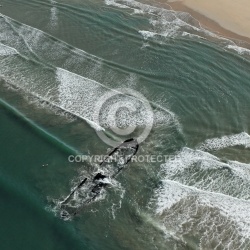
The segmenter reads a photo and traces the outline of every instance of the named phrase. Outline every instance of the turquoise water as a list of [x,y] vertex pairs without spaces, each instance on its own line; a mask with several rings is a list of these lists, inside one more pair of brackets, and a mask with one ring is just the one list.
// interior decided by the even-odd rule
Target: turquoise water
[[[250,171],[249,148],[250,144],[249,127],[250,88],[249,59],[250,52],[243,42],[223,39],[199,27],[199,23],[188,14],[157,8],[134,1],[47,1],[3,0],[0,19],[0,88],[1,142],[0,146],[1,218],[1,249],[138,249],[249,249],[250,221],[249,213]],[[99,126],[105,128],[105,135],[116,138],[108,119],[115,101],[138,108],[139,117],[118,114],[118,123],[122,126],[134,124],[139,128],[129,136],[138,136],[148,120],[140,101],[113,90],[119,88],[127,88],[146,97],[151,107],[154,117],[153,127],[148,137],[140,145],[138,155],[166,155],[164,162],[131,162],[102,194],[97,201],[83,207],[78,216],[67,221],[61,220],[59,204],[80,181],[98,171],[98,166],[92,162],[72,163],[67,160],[70,155],[84,154],[89,156],[106,154],[110,148],[97,134]],[[117,96],[103,106],[98,125],[94,116],[96,105],[107,92]],[[75,207],[81,207],[82,196],[80,190],[74,197]]]

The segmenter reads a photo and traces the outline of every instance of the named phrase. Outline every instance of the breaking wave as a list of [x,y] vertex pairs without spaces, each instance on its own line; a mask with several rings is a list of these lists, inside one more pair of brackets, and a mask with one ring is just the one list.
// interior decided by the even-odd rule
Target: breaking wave
[[250,136],[245,132],[241,132],[243,133],[228,136],[224,136],[220,138],[207,139],[206,141],[199,146],[198,145],[198,149],[208,151],[215,150],[219,150],[227,147],[240,146],[244,146],[245,148],[249,148],[250,144]]
[[[1,51],[5,56],[8,52],[8,57],[4,61],[0,70],[1,77],[8,83],[19,88],[23,91],[33,95],[39,100],[44,101],[52,106],[60,109],[86,121],[92,127],[96,130],[105,130],[104,127],[109,128],[106,113],[102,116],[103,123],[98,124],[94,121],[93,116],[96,100],[100,99],[107,91],[114,91],[119,85],[113,86],[113,83],[121,82],[121,86],[125,82],[129,88],[134,87],[128,84],[132,81],[135,82],[128,68],[119,69],[123,66],[114,65],[95,56],[73,47],[39,30],[17,22],[9,17],[2,15],[0,18],[1,28],[0,37],[3,44]],[[163,106],[157,103],[152,99],[150,102],[155,111],[155,117],[154,122],[156,127],[162,124],[167,124],[175,126],[181,131],[181,128],[176,115]],[[146,119],[142,117],[129,122],[139,125],[146,124]],[[127,97],[121,93],[116,101],[122,101],[131,102],[133,99]],[[119,116],[118,123],[122,126],[127,124],[126,117]],[[106,111],[110,110],[111,103],[106,107]],[[137,72],[134,77],[141,74]],[[137,105],[141,101],[137,99]],[[109,79],[112,75],[112,81]]]
[[165,4],[165,8],[155,7],[151,5],[143,3],[133,0],[105,0],[105,2],[108,6],[112,6],[125,9],[129,9],[134,14],[144,15],[148,15],[149,22],[152,26],[152,30],[140,30],[139,32],[146,40],[150,38],[164,37],[169,38],[184,37],[188,37],[192,39],[205,39],[214,40],[222,44],[223,47],[227,49],[233,50],[242,55],[250,55],[250,49],[244,48],[237,44],[237,41],[234,41],[216,34],[202,27],[198,21],[188,13],[179,11],[174,11],[169,5]]
[[190,246],[197,242],[199,249],[215,249],[219,248],[238,249],[248,249],[250,245],[249,236],[250,238],[250,217],[247,215],[250,208],[250,187],[249,183],[250,175],[250,164],[243,163],[236,161],[227,161],[202,150],[215,150],[240,145],[248,147],[249,143],[249,135],[244,132],[239,134],[212,139],[207,140],[195,149],[184,148],[168,159],[161,167],[159,174],[161,181],[152,198],[150,206],[155,212],[157,217],[166,228],[162,231],[170,232],[181,241]]
[[204,191],[193,187],[184,185],[174,181],[168,180],[163,180],[161,186],[156,192],[156,202],[157,208],[156,212],[158,217],[160,217],[163,224],[167,230],[172,232],[177,237],[188,245],[193,246],[193,241],[198,242],[199,249],[248,249],[250,243],[249,239],[250,233],[250,218],[248,212],[250,208],[250,202],[245,200],[235,198],[225,195],[217,193]]

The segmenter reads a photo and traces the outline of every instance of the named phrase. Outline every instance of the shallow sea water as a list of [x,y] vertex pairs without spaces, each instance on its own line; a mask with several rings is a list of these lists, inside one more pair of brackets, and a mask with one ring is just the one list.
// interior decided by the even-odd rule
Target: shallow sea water
[[[249,249],[250,223],[250,195],[249,117],[250,97],[249,50],[243,48],[244,43],[225,40],[199,27],[199,23],[188,14],[155,7],[135,1],[115,0],[75,1],[3,0],[0,19],[0,140],[0,180],[2,188],[0,192],[1,249],[150,249]],[[88,161],[81,163],[69,163],[69,155],[83,154],[89,156],[106,154],[111,147],[103,142],[95,132],[104,127],[107,135],[116,138],[107,120],[115,102],[138,108],[140,116],[118,115],[117,121],[121,126],[132,125],[143,127],[148,121],[138,98],[131,99],[115,89],[128,88],[143,95],[148,100],[154,115],[153,127],[145,141],[140,144],[138,155],[166,155],[164,162],[131,162],[97,201],[85,206],[77,216],[67,221],[61,219],[58,205],[85,176],[91,176],[98,169],[97,165]],[[117,96],[102,107],[100,124],[95,123],[94,111],[97,103],[107,92]],[[81,196],[77,193],[74,197],[76,204],[81,204]],[[133,136],[138,136],[141,130],[135,130]]]

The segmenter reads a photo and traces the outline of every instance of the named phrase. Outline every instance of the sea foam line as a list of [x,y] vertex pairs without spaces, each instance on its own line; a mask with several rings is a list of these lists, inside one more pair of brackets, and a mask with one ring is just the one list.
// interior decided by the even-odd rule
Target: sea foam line
[[17,50],[14,48],[8,46],[1,43],[0,44],[0,56],[12,55],[19,54]]
[[214,150],[218,150],[229,147],[238,146],[244,146],[245,148],[249,148],[250,146],[250,136],[246,132],[242,132],[242,133],[226,136],[225,136],[218,138],[208,139],[203,143],[199,146],[196,149],[209,151]]
[[[24,41],[29,50],[36,55],[36,52],[34,48],[40,38],[41,35],[42,37],[45,33],[37,29],[27,25],[22,24],[22,25],[17,31],[17,32],[21,37]],[[55,106],[76,116],[84,120],[97,130],[103,130],[104,128],[95,123],[90,119],[89,119],[83,115],[79,114],[73,110],[71,109],[70,111],[66,108],[54,102],[50,99],[45,98],[40,95],[39,94],[39,98],[43,98],[44,100],[49,102]],[[150,100],[150,104],[155,107],[167,113],[171,118],[180,132],[182,131],[181,126],[175,114],[166,108]],[[99,82],[94,81],[85,77],[78,75],[65,69],[60,68],[56,68],[56,72],[67,72],[73,75],[70,76],[76,76],[84,80],[85,81],[93,81],[91,82],[97,84],[101,86],[107,90],[113,91],[117,91],[110,88]],[[92,59],[93,60],[94,60],[99,58],[88,54],[84,51],[77,49],[71,52],[73,52],[77,54],[81,53],[80,54]],[[1,15],[5,20],[8,24],[12,22],[16,23],[16,21],[4,15]],[[62,41],[58,40],[60,42],[62,42],[62,45],[67,46],[67,44]],[[27,36],[28,34],[28,38],[32,41],[26,41]],[[50,37],[54,39],[56,39],[49,35],[47,36]],[[38,94],[33,91],[32,93],[34,94]],[[53,68],[54,66],[50,65],[49,66]],[[139,101],[143,102],[143,100]],[[15,86],[18,87],[20,86]],[[25,92],[24,88],[23,89]],[[124,93],[119,93],[122,94]]]
[[[66,109],[55,103],[49,99],[47,99],[39,95],[38,94],[31,91],[28,91],[28,95],[29,94],[36,98],[42,102],[44,102],[53,107],[58,109],[75,117],[85,121],[86,122],[93,128],[97,131],[105,131],[105,129],[98,124],[97,124],[90,120],[73,112]],[[11,82],[6,82],[6,84],[22,90],[22,91],[26,93],[27,91],[23,88],[16,84],[10,83]],[[1,77],[4,79],[4,78],[2,75]]]
[[[195,201],[195,206],[197,210],[204,206],[212,209],[216,208],[219,212],[217,216],[221,216],[225,218],[225,223],[229,222],[237,225],[237,233],[246,240],[250,235],[250,214],[249,216],[250,202],[248,201],[229,196],[224,194],[201,190],[194,187],[187,186],[179,183],[175,181],[164,180],[161,187],[155,192],[157,208],[156,209],[156,214],[159,216],[164,216],[164,213],[170,209],[175,205],[176,206],[182,201],[186,201],[187,203],[183,209],[187,209],[185,216],[185,220],[180,223],[184,223],[191,220],[195,224],[197,219],[202,221],[200,222],[206,227],[207,220],[203,221],[203,217],[199,217],[195,216],[196,211],[190,210],[189,212],[188,201],[192,196]],[[181,214],[175,214],[177,222],[181,218]],[[166,216],[166,222],[170,221]],[[206,216],[207,215],[203,215],[205,220]],[[189,217],[193,215],[193,218]],[[232,230],[236,230],[233,227]]]
[[[59,97],[62,103],[62,106],[68,106],[67,110],[70,108],[82,112],[83,108],[86,108],[85,113],[89,120],[92,120],[93,110],[95,101],[102,97],[106,92],[114,92],[114,96],[117,95],[121,95],[128,100],[134,101],[138,101],[142,103],[146,101],[138,97],[134,97],[122,92],[118,89],[113,89],[108,87],[101,83],[74,73],[67,70],[61,68],[57,68],[56,74],[57,78],[60,83],[59,88]],[[175,114],[169,110],[149,100],[149,102],[152,106],[161,110],[167,114],[174,123],[180,132],[181,130],[181,126]],[[155,114],[154,118],[156,123],[157,123],[160,116]],[[165,121],[168,118],[165,114]]]
[[246,48],[235,45],[230,45],[226,46],[226,48],[234,50],[240,54],[240,55],[244,55],[245,54],[250,55],[250,50]]
[[225,162],[210,153],[199,150],[195,150],[188,148],[183,148],[181,151],[161,165],[159,174],[161,179],[166,180],[178,181],[184,185],[195,187],[202,190],[220,193],[247,200],[250,199],[250,187],[249,183],[250,177],[250,165],[235,161],[229,161]]
[[[155,28],[155,30],[142,30],[138,31],[144,38],[146,40],[157,35],[165,37],[171,37],[184,36],[192,38],[205,39],[208,37],[227,43],[225,48],[234,50],[241,55],[250,55],[250,50],[246,48],[238,46],[235,41],[229,39],[229,38],[221,36],[202,27],[201,23],[195,18],[188,13],[179,11],[174,11],[170,5],[167,5],[170,9],[161,8],[131,0],[105,0],[106,5],[112,6],[120,8],[126,8],[134,10],[134,14],[148,14],[152,17],[148,20]],[[190,30],[195,33],[190,33]]]

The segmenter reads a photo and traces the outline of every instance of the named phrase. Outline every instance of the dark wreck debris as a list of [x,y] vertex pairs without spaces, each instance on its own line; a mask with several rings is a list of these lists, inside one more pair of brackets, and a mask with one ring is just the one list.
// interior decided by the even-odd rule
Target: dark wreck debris
[[65,200],[61,202],[61,204],[65,204],[74,194],[77,190],[78,189],[82,187],[83,185],[87,180],[87,178],[86,178],[82,181],[81,181],[79,185],[73,189],[73,191],[64,199]]
[[[117,147],[112,150],[107,156],[102,163],[99,164],[100,168],[100,172],[97,173],[93,176],[88,178],[84,178],[71,192],[60,204],[61,212],[61,217],[66,220],[69,217],[77,215],[84,206],[90,203],[95,200],[100,194],[104,188],[111,184],[110,180],[114,179],[121,171],[131,160],[133,156],[137,153],[139,146],[137,140],[132,138],[125,141]],[[74,197],[76,193],[77,198]]]
[[101,174],[102,173],[98,173],[94,178],[93,181],[99,180],[102,179],[102,181],[105,177],[106,179],[106,176]]

